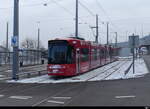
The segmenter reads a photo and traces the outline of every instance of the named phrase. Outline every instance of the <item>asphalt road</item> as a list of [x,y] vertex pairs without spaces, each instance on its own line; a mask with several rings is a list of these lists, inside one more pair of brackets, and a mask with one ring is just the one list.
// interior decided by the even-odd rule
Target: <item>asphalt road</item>
[[[133,79],[124,80],[106,81],[93,82],[77,83],[72,83],[52,84],[16,84],[0,83],[0,106],[150,106],[150,74],[149,74],[145,76],[145,77]],[[143,58],[145,58],[146,62],[150,69],[150,61],[149,56],[147,56]]]

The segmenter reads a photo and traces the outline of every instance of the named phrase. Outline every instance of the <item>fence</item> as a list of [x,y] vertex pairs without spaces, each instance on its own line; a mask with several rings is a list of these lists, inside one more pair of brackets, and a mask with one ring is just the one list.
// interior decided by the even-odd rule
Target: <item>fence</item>
[[12,59],[13,53],[11,52],[0,52],[0,65],[7,65],[5,64],[9,65],[12,64]]
[[[20,66],[33,65],[40,64],[44,63],[42,62],[43,58],[42,55],[42,51],[36,50],[20,50],[19,53],[19,60]],[[13,61],[13,52],[0,52],[0,66],[3,65],[12,65]]]

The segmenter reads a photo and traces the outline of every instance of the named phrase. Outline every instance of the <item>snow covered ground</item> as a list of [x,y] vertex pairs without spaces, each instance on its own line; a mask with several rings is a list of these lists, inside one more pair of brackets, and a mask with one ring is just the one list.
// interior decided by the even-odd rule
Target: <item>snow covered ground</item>
[[131,64],[132,63],[132,59],[130,58],[120,58],[119,61],[115,62],[110,64],[97,69],[86,73],[78,76],[67,78],[60,79],[56,79],[47,75],[36,77],[27,79],[17,80],[19,81],[10,80],[6,82],[13,83],[64,83],[81,82],[94,81],[111,80],[122,79],[137,78],[142,77],[147,74],[149,73],[145,63],[143,59],[137,59],[135,62],[135,74],[133,74],[132,69],[132,67],[129,72],[129,73],[125,75],[125,72]]

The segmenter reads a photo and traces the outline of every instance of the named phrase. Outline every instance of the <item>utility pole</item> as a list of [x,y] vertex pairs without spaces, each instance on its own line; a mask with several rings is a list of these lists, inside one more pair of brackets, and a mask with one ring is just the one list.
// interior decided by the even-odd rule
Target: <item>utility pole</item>
[[17,80],[19,79],[17,75],[19,72],[19,49],[18,51],[19,47],[19,0],[14,0],[14,17],[13,32],[13,37],[17,38],[16,39],[15,41],[17,42],[15,47],[14,45],[13,48],[13,63],[12,68],[13,66],[13,73],[12,71],[13,75],[12,79]]
[[118,41],[118,34],[119,33],[115,32],[116,36],[116,40],[115,47],[117,47]]
[[9,49],[8,51],[8,23],[7,21],[6,33],[6,54],[5,59],[5,63],[7,63],[8,53]]
[[38,51],[37,58],[38,62],[39,62],[40,56],[40,28],[38,28],[38,42],[37,53]]
[[76,0],[76,14],[75,27],[75,37],[78,38],[78,0]]
[[40,28],[38,28],[38,45],[37,49],[40,50]]
[[109,45],[109,22],[107,22],[107,45]]
[[6,33],[6,53],[8,50],[8,30],[9,32],[8,27],[9,27],[9,23],[7,21]]
[[98,15],[96,15],[96,43],[100,42],[98,40],[99,32],[98,19]]
[[126,41],[128,41],[128,31],[126,31]]
[[[133,39],[133,74],[135,74],[135,39],[134,37]],[[134,36],[134,35],[133,33],[133,38]]]
[[95,42],[98,43],[99,41],[98,42],[99,30],[98,19],[98,15],[96,15],[96,27],[91,27],[91,29],[96,28],[96,35]]
[[141,27],[142,31],[142,39],[144,37],[143,28],[143,23],[142,25],[142,29]]
[[39,63],[40,57],[40,21],[37,21],[38,27],[38,39],[37,44],[38,42],[37,47],[37,60]]

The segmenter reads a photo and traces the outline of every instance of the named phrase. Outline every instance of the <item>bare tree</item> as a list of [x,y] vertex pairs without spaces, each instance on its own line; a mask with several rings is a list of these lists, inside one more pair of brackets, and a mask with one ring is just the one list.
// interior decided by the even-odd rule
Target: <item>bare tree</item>
[[[38,41],[37,41],[34,39],[30,38],[26,38],[26,39],[22,41],[21,46],[21,48],[26,49],[32,49],[36,50],[38,45]],[[43,47],[41,41],[40,43],[39,46],[40,44],[40,49],[41,49],[45,48]]]

